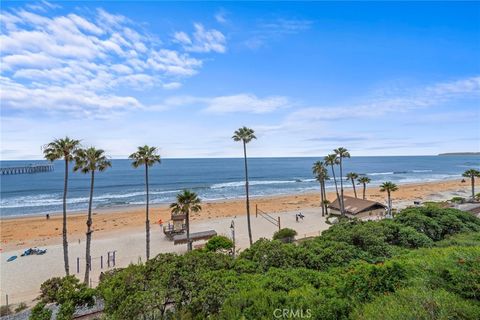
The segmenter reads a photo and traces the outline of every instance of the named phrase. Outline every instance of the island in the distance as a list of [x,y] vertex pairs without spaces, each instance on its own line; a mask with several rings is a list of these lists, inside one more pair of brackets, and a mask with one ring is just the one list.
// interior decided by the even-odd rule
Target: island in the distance
[[437,155],[439,156],[475,156],[480,155],[480,152],[454,152],[452,153],[441,153]]

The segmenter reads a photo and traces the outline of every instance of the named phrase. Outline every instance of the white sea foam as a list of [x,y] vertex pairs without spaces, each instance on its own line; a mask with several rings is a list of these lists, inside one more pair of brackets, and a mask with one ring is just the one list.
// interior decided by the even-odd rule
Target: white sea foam
[[[265,181],[259,180],[252,180],[254,181],[249,181],[249,185],[263,185],[280,184],[284,184],[295,183],[298,181],[292,180],[263,180]],[[232,188],[241,187],[245,186],[245,181],[234,181],[236,182],[231,182],[214,184],[209,188],[214,189]]]

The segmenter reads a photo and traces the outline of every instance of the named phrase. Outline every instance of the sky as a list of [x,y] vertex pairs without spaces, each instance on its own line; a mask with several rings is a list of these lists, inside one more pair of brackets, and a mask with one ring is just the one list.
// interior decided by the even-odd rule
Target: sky
[[54,139],[67,136],[82,140],[82,145],[102,148],[111,158],[125,158],[139,146],[147,144],[158,147],[162,158],[243,157],[241,145],[231,139],[233,132],[242,125],[255,129],[257,138],[247,146],[251,157],[290,156],[323,156],[340,145],[349,149],[352,156],[387,155],[428,155],[446,152],[480,151],[480,2],[296,2],[292,3],[246,2],[91,2],[85,1],[45,2],[2,1],[0,16],[1,159],[42,159],[42,146]]

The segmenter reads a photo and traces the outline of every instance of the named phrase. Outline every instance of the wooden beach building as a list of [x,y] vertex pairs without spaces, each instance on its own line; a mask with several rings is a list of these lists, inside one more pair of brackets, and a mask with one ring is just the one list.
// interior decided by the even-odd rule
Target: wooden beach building
[[[385,216],[386,206],[378,202],[367,200],[357,198],[348,196],[344,196],[345,214],[348,217],[353,218],[378,217]],[[328,207],[331,214],[340,215],[341,213],[340,208],[339,199],[335,199]]]

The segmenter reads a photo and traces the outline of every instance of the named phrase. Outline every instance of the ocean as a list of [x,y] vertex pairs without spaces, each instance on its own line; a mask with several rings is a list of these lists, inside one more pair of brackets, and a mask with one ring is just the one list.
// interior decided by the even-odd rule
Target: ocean
[[[152,204],[171,203],[177,193],[186,188],[198,193],[202,200],[211,200],[232,199],[244,197],[244,167],[242,158],[224,158],[220,159],[163,159],[162,163],[150,169],[150,198]],[[353,157],[344,161],[344,175],[351,171],[367,175],[372,181],[368,187],[373,188],[385,181],[391,181],[398,184],[433,181],[459,178],[466,169],[480,167],[480,156],[394,156],[392,157]],[[64,161],[55,161],[54,171],[31,174],[5,175],[1,176],[0,208],[2,217],[32,215],[61,212],[62,204]],[[249,158],[250,193],[253,197],[260,196],[288,194],[319,190],[318,184],[312,176],[311,169],[313,162],[322,158]],[[96,209],[145,204],[144,168],[133,169],[130,160],[112,160],[112,167],[104,172],[96,174],[94,197],[94,205]],[[77,211],[87,208],[89,191],[89,175],[71,172],[69,181],[68,204],[68,211]],[[1,167],[43,164],[47,161],[0,161]],[[333,179],[327,183],[327,188],[333,188]]]

